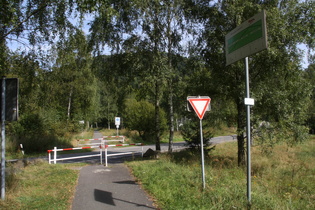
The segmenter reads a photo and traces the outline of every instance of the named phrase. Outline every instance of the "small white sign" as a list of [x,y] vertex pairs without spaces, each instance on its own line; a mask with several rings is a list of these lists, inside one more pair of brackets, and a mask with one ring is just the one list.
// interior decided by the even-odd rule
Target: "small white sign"
[[116,127],[120,125],[120,117],[115,117],[115,123]]
[[254,99],[252,98],[245,98],[244,102],[246,106],[247,105],[254,106]]

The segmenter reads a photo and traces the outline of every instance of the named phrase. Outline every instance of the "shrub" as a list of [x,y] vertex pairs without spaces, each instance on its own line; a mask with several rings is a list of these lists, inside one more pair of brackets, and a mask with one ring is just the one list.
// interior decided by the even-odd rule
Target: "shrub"
[[[131,99],[126,101],[126,107],[124,117],[124,122],[126,127],[131,130],[136,130],[139,134],[140,137],[145,141],[149,141],[153,140],[155,131],[155,109],[153,105],[147,101],[141,100],[143,101],[137,101],[133,99]],[[165,113],[162,109],[159,114],[160,114],[160,118],[161,122],[160,123],[161,135],[166,130],[167,126],[166,119],[166,114]]]
[[[198,121],[188,121],[182,126],[181,131],[181,133],[185,141],[189,146],[190,147],[195,149],[195,148],[199,149],[201,145],[200,140],[200,128],[199,123],[196,122]],[[203,141],[204,147],[208,147],[210,144],[210,140],[213,136],[213,134],[209,131],[203,130]]]
[[[60,131],[65,127],[61,125],[61,122],[52,122],[40,114],[38,113],[30,113],[25,115],[21,116],[19,121],[11,123],[8,130],[9,138],[11,142],[11,147],[18,149],[19,148],[19,144],[23,144],[23,147],[26,153],[38,153],[45,152],[49,149],[51,149],[55,146],[60,147],[66,147],[71,146],[70,142],[62,137],[65,133]],[[13,154],[14,149],[11,148]],[[60,133],[60,136],[56,135]]]

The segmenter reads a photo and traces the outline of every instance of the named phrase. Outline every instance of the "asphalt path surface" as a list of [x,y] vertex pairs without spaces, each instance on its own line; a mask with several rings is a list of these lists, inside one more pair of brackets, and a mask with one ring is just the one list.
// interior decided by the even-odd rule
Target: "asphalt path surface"
[[[122,163],[127,160],[130,160],[137,155],[141,157],[142,147],[140,146],[136,146],[132,147],[108,147],[108,154],[116,154],[130,152],[134,152],[134,156],[130,154],[108,157],[108,167],[104,166],[104,162],[100,165],[100,157],[93,157],[89,158],[60,161],[64,163],[77,162],[86,162],[91,163],[91,165],[79,168],[80,172],[79,178],[72,204],[72,210],[77,210],[94,209],[92,210],[104,209],[108,210],[115,209],[123,210],[142,209],[156,209],[152,200],[144,190],[137,183],[127,167]],[[214,144],[236,140],[236,136],[226,136],[222,137],[214,137],[210,142]],[[177,143],[174,143],[174,150],[184,149],[186,146],[184,142]],[[143,152],[147,151],[150,148],[155,150],[155,145],[147,145],[143,147]],[[161,151],[168,151],[168,144],[161,144]],[[93,138],[98,138],[102,137],[100,133],[96,131]],[[99,151],[93,151],[88,154],[99,154]],[[61,157],[70,156],[72,155],[64,155]],[[83,154],[76,154],[79,155],[86,155],[85,153]]]

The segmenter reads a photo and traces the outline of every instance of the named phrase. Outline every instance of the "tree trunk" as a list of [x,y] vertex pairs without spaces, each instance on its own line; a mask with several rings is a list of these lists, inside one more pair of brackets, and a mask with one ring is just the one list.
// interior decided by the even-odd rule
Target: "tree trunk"
[[173,102],[173,95],[172,86],[170,83],[170,89],[169,104],[169,108],[170,121],[169,130],[170,128],[169,141],[169,146],[168,151],[171,152],[172,152],[173,148],[174,129],[174,119]]
[[171,33],[171,24],[172,20],[171,13],[170,9],[168,9],[167,14],[167,27],[168,51],[168,68],[170,72],[169,85],[169,144],[168,151],[171,152],[172,152],[173,148],[174,128],[174,116],[173,97],[173,84],[172,86],[173,80],[173,71],[171,58],[172,54],[171,55],[172,49],[172,42],[173,44]]
[[68,102],[67,117],[67,121],[71,120],[70,119],[71,105],[72,99],[73,89],[72,86],[69,94]]
[[240,100],[238,98],[237,103],[237,113],[238,111],[237,120],[238,124],[237,131],[238,152],[238,166],[244,166],[245,164],[245,141],[244,134],[245,120],[245,116],[244,111],[245,113],[244,107]]
[[107,116],[108,120],[107,118],[108,122],[107,121],[108,124],[108,130],[112,129],[111,128],[110,125],[110,119],[109,115],[110,117],[109,112],[109,102],[108,100],[107,107],[108,105],[107,110]]
[[243,132],[242,132],[237,135],[238,149],[238,166],[244,166],[245,164],[245,142],[244,138],[245,139],[243,135]]
[[156,81],[156,85],[155,92],[156,90],[155,97],[155,126],[156,142],[156,151],[161,151],[160,140],[160,113],[159,115],[160,109],[160,104],[159,106],[160,101],[159,97],[160,93],[160,89],[158,81]]

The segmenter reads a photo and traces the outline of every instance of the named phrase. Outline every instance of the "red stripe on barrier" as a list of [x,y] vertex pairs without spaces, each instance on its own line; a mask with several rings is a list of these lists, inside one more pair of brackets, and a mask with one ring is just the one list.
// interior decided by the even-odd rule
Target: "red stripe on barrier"
[[[87,149],[96,148],[94,147],[81,147],[77,148],[71,148],[57,149],[57,151],[65,151],[74,150],[83,149]],[[48,153],[50,153],[54,151],[55,150],[47,150]],[[101,146],[98,147],[101,148]]]
[[73,150],[73,148],[66,148],[64,149],[62,150],[64,151]]

